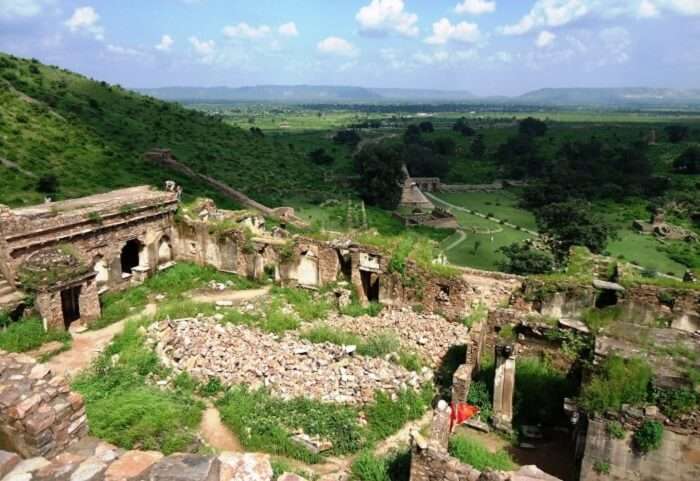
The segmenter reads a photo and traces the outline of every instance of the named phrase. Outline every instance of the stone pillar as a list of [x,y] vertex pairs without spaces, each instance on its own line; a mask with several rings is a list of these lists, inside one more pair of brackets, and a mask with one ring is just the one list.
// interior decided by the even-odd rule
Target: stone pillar
[[94,321],[98,320],[101,316],[101,308],[99,300],[97,282],[95,278],[86,281],[82,287],[79,299],[81,318],[81,322],[86,325],[88,325]]
[[473,342],[471,336],[468,336],[466,342],[466,349],[465,364],[461,365],[453,375],[452,396],[452,403],[466,402],[468,397],[471,382],[476,363],[476,353],[478,352],[478,348]]
[[441,450],[447,451],[450,434],[451,415],[452,413],[451,407],[444,400],[440,400],[434,412],[430,430],[430,436],[429,443],[431,447]]
[[139,266],[132,268],[131,284],[135,286],[140,285],[148,278],[150,272],[148,266]]
[[493,419],[495,427],[501,430],[508,431],[512,431],[513,405],[513,399],[515,387],[516,349],[515,345],[504,345],[500,344],[495,346],[495,365],[494,388],[493,411]]
[[36,294],[35,305],[43,320],[45,330],[65,330],[64,318],[63,317],[60,292],[56,291],[41,291]]

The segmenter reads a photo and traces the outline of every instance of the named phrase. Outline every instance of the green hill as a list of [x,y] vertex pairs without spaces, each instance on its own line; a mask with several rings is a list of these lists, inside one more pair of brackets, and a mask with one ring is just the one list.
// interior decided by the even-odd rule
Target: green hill
[[185,179],[144,160],[143,153],[155,147],[170,147],[179,160],[198,172],[209,174],[260,201],[274,205],[283,203],[285,196],[314,191],[334,191],[338,187],[324,183],[322,170],[308,160],[305,152],[296,152],[292,146],[223,123],[219,118],[131,92],[118,86],[92,80],[68,71],[0,53],[0,203],[16,206],[41,202],[45,195],[37,190],[39,178],[48,175],[57,176],[59,189],[53,198],[69,198],[136,184],[161,185],[164,180],[171,178],[183,184],[187,195],[205,195],[221,200],[215,193],[200,183]]

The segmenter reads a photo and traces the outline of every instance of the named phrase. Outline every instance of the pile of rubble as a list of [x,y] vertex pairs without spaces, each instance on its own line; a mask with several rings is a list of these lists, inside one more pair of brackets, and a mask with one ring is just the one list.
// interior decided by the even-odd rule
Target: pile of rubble
[[266,387],[276,396],[287,399],[303,396],[323,401],[343,403],[365,404],[371,401],[376,389],[394,393],[406,388],[417,388],[433,376],[429,369],[420,374],[409,371],[386,360],[354,355],[352,348],[328,344],[314,344],[297,338],[292,333],[282,336],[266,333],[256,328],[236,325],[223,325],[209,318],[166,321],[152,324],[148,330],[148,339],[163,362],[177,373],[184,371],[203,381],[216,376],[226,385],[245,384],[253,388]]
[[399,340],[403,348],[418,354],[433,367],[438,366],[450,347],[456,345],[463,345],[467,343],[469,329],[463,324],[449,321],[439,315],[433,314],[419,314],[408,308],[403,309],[386,309],[375,317],[365,316],[355,317],[336,315],[328,319],[327,324],[339,330],[352,332],[366,338],[383,331],[395,334]]

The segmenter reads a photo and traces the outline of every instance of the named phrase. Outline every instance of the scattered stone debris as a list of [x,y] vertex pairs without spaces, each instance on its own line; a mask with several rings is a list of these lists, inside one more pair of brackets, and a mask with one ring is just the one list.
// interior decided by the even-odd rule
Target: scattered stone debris
[[383,331],[389,331],[395,334],[403,347],[418,354],[433,367],[438,366],[445,355],[452,346],[465,344],[468,338],[469,329],[461,323],[451,322],[439,315],[433,314],[419,314],[408,308],[402,309],[385,309],[377,317],[366,316],[354,317],[339,315],[329,318],[327,324],[337,329],[352,332],[364,337],[369,337]]
[[293,333],[282,336],[266,333],[256,328],[236,325],[223,325],[209,318],[161,321],[149,327],[148,338],[163,362],[177,373],[185,371],[200,379],[219,378],[225,385],[246,384],[253,388],[266,387],[275,395],[287,399],[303,396],[323,401],[343,403],[366,404],[372,400],[376,389],[394,394],[405,388],[419,388],[422,383],[433,377],[429,369],[420,374],[414,373],[383,359],[351,355],[343,347],[327,343],[315,344],[296,338]]

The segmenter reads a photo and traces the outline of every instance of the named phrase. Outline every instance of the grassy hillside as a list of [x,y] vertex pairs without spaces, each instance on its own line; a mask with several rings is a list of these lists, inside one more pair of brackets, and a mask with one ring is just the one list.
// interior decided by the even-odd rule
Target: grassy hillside
[[308,195],[310,191],[337,191],[337,187],[323,183],[323,171],[309,162],[303,152],[296,153],[288,144],[227,125],[216,117],[144,96],[31,60],[25,60],[0,53],[0,203],[16,206],[43,201],[44,195],[36,190],[40,176],[51,174],[58,178],[59,188],[55,198],[74,197],[141,183],[160,185],[166,179],[173,178],[183,184],[187,194],[218,197],[203,185],[177,176],[143,160],[143,153],[154,147],[170,147],[180,160],[199,172],[208,173],[255,198],[273,205],[282,203],[288,195]]

